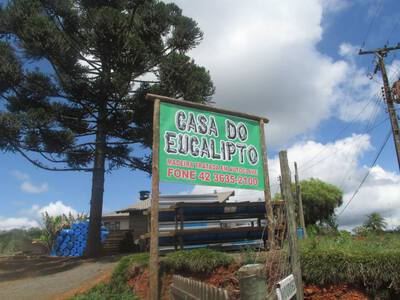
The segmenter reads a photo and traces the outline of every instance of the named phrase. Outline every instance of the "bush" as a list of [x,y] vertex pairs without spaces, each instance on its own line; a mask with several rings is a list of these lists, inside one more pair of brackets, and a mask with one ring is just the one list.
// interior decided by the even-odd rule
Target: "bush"
[[219,267],[224,267],[228,266],[233,262],[233,258],[227,254],[220,252],[215,251],[208,249],[197,249],[193,250],[187,250],[172,252],[166,255],[166,257],[162,260],[162,264],[166,269],[195,273],[211,273],[215,269]]
[[122,290],[120,287],[117,291],[111,284],[99,284],[87,292],[83,294],[78,295],[73,298],[75,300],[140,300],[133,293],[130,287],[127,285],[124,286]]
[[11,255],[17,252],[23,252],[30,248],[32,244],[32,240],[37,239],[41,236],[42,232],[41,228],[33,228],[29,229],[14,229],[6,231],[0,231],[0,255]]
[[343,233],[336,238],[328,238],[310,239],[302,243],[301,263],[302,267],[303,277],[306,282],[319,285],[336,284],[342,284],[344,283],[360,287],[366,290],[371,294],[389,297],[390,294],[395,295],[400,294],[400,274],[398,270],[400,269],[400,237],[395,235],[381,236],[369,236],[361,240],[355,238]]
[[111,282],[116,282],[114,283],[122,282],[126,282],[129,278],[130,273],[132,268],[137,267],[143,267],[148,265],[149,258],[149,254],[147,253],[139,253],[141,254],[137,254],[126,256],[122,258],[121,258],[113,272],[112,276],[111,277]]
[[47,211],[42,214],[42,222],[43,227],[42,234],[39,239],[46,247],[49,254],[53,248],[58,234],[61,229],[70,228],[73,223],[84,221],[88,219],[87,214],[79,214],[75,216],[71,213],[67,214],[69,215],[64,214],[56,216],[50,216]]
[[97,285],[85,293],[74,296],[72,299],[77,300],[100,300],[104,299],[119,300],[119,299],[126,300],[140,300],[134,295],[132,290],[127,283],[129,275],[129,269],[133,267],[134,265],[139,266],[144,266],[148,264],[149,257],[149,253],[141,253],[128,256],[121,258],[114,270],[111,277],[110,281],[107,283]]

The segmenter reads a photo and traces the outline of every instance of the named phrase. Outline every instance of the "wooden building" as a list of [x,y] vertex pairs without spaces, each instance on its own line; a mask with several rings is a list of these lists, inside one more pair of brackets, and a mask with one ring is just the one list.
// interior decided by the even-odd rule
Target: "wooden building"
[[[151,206],[151,198],[147,199],[136,203],[120,210],[116,211],[117,216],[119,214],[129,215],[129,228],[132,232],[134,241],[139,241],[141,236],[149,232],[150,220],[148,211]],[[160,195],[159,202],[160,200],[160,209],[164,209],[176,203],[210,203],[217,202],[222,203],[227,201],[232,196],[234,196],[234,191],[230,191],[226,192],[218,192],[203,194],[189,194],[167,195]],[[160,226],[160,231],[167,228]],[[164,226],[168,226],[168,224],[164,224]]]

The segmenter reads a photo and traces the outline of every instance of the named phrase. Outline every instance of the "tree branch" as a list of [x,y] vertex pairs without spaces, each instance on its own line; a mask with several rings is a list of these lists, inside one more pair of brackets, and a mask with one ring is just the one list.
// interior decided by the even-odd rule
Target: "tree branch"
[[93,170],[93,168],[54,168],[48,167],[44,165],[40,162],[33,159],[32,159],[20,149],[17,147],[13,146],[16,151],[18,152],[26,159],[35,166],[45,170],[54,171],[77,171],[92,172]]

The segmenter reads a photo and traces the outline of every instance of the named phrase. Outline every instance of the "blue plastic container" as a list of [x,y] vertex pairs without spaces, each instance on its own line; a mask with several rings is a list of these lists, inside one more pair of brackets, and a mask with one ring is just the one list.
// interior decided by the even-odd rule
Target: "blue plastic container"
[[297,229],[297,235],[298,239],[303,239],[304,237],[304,232],[303,228],[299,227]]

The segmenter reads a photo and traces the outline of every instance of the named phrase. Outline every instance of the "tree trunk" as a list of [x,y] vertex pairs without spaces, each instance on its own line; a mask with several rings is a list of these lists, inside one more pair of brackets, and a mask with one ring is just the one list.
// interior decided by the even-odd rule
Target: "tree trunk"
[[104,108],[99,111],[98,129],[96,133],[96,142],[94,162],[94,166],[92,176],[92,188],[90,206],[90,211],[89,226],[87,246],[85,253],[87,257],[96,257],[100,255],[102,248],[100,238],[103,205],[104,183],[106,148],[106,134],[102,120],[105,115],[106,110]]

